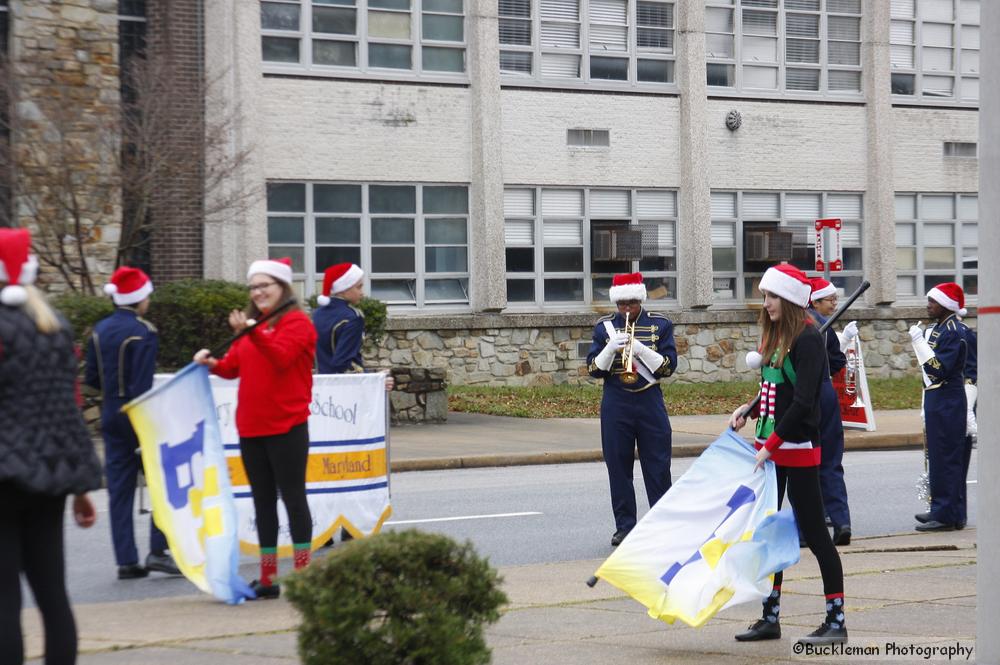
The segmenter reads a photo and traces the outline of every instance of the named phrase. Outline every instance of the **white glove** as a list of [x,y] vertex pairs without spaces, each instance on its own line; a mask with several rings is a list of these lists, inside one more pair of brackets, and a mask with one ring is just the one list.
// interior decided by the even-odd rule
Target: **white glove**
[[936,356],[923,335],[923,330],[916,325],[910,328],[909,332],[914,350],[919,364],[923,365]]
[[924,339],[924,330],[920,328],[919,324],[914,325],[909,328],[909,335],[911,339],[914,343]]
[[978,436],[978,427],[974,410],[976,403],[978,392],[977,386],[973,384],[967,383],[964,386],[967,399],[967,427],[966,434],[970,436]]
[[660,368],[664,361],[665,357],[636,339],[633,347],[634,353],[639,359],[650,371],[654,371]]
[[594,362],[597,367],[604,371],[609,370],[614,360],[615,355],[624,347],[630,337],[623,332],[617,332],[609,338],[607,343],[600,353],[595,358]]
[[857,337],[859,333],[856,321],[852,321],[846,325],[843,331],[844,336],[849,340],[852,340]]

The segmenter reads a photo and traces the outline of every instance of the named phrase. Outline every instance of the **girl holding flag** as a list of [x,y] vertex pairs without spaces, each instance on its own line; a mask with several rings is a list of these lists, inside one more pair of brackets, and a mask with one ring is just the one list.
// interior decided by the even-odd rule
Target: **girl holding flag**
[[[797,522],[820,566],[826,600],[826,618],[819,628],[797,642],[812,644],[829,644],[847,642],[847,633],[844,617],[843,573],[840,558],[825,525],[824,508],[819,479],[821,453],[819,433],[821,388],[823,377],[829,375],[828,362],[823,338],[807,312],[812,289],[809,279],[802,271],[787,263],[767,269],[758,287],[765,297],[760,317],[762,336],[759,353],[748,354],[747,363],[752,367],[762,367],[761,396],[759,414],[749,414],[750,405],[743,405],[732,414],[730,425],[736,430],[742,428],[748,416],[758,418],[755,439],[757,470],[770,458],[776,465],[780,508],[786,486]],[[780,638],[779,614],[782,573],[777,572],[770,596],[763,602],[763,617],[735,638],[739,641],[754,641]]]

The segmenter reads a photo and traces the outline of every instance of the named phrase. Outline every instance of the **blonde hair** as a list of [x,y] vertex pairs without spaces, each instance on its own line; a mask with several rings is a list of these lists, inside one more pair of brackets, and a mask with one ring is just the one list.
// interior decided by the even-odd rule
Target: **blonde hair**
[[803,330],[807,321],[807,314],[805,309],[779,296],[781,316],[777,322],[772,322],[766,309],[761,309],[759,319],[762,332],[762,338],[760,351],[765,363],[769,363],[772,356],[777,352],[776,366],[781,367],[793,342]]
[[61,329],[62,325],[54,309],[50,306],[42,292],[32,285],[26,285],[27,299],[23,306],[25,312],[34,322],[38,331],[44,334],[52,334]]

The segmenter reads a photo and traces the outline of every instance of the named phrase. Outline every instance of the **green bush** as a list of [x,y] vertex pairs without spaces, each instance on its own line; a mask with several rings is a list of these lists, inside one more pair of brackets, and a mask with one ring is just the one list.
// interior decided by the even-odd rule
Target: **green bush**
[[[387,307],[382,301],[365,296],[357,306],[363,312],[365,319],[365,344],[379,345],[384,337],[386,329]],[[309,307],[314,310],[318,307],[317,296],[313,295],[308,302]]]
[[411,530],[385,533],[352,542],[285,579],[286,595],[303,616],[299,632],[299,655],[305,665],[468,665],[488,663],[491,655],[483,636],[483,625],[499,620],[499,607],[508,600],[499,588],[500,578],[487,562],[476,554],[470,543],[461,545],[444,536]]
[[92,331],[94,325],[100,320],[113,312],[114,306],[110,298],[106,296],[90,296],[70,293],[56,296],[50,299],[50,303],[61,313],[65,316],[71,325],[77,342],[82,347]]

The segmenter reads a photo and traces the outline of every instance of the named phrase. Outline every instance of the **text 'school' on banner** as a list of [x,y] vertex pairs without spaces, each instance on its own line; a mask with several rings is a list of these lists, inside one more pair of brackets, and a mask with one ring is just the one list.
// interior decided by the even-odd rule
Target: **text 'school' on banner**
[[790,509],[777,512],[777,490],[774,464],[768,460],[762,471],[754,472],[755,452],[752,446],[729,430],[719,437],[641,520],[612,555],[601,566],[594,574],[624,591],[648,608],[650,616],[671,624],[678,619],[694,627],[701,626],[723,608],[752,601],[759,602],[771,592],[773,574],[796,563],[799,558],[798,534]]
[[[845,428],[861,429],[875,432],[876,427],[860,339],[856,338],[852,345],[848,345],[846,353],[848,365],[833,375],[832,379],[840,407],[842,421]],[[843,345],[844,339],[842,333],[837,334]]]
[[[378,532],[391,514],[389,490],[389,460],[387,442],[387,409],[383,375],[359,374],[315,375],[309,422],[310,449],[306,477],[307,495],[313,521],[313,549],[321,547],[341,526],[358,538]],[[250,486],[240,456],[238,435],[235,423],[238,381],[230,381],[211,376],[211,384],[237,512],[240,549],[247,554],[255,554],[259,551]],[[292,556],[292,545],[284,504],[279,500],[279,556]],[[157,375],[158,382],[168,375]]]
[[173,557],[183,574],[199,588],[232,605],[255,596],[238,574],[239,555],[237,510],[230,485],[230,477],[207,370],[192,363],[168,381],[162,380],[152,389],[124,407],[140,441],[142,460],[156,524],[164,532]]

